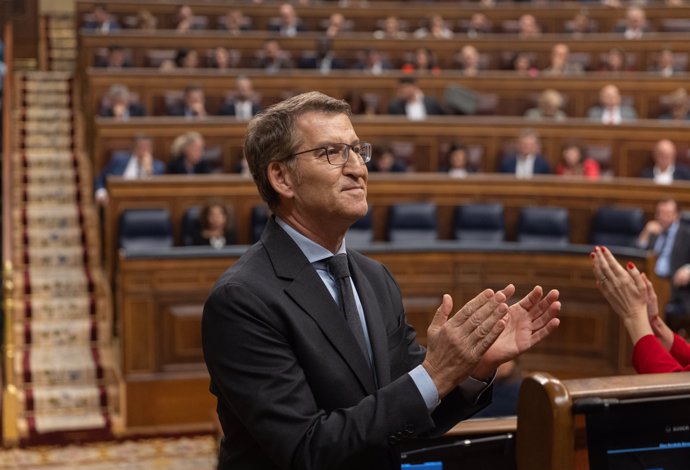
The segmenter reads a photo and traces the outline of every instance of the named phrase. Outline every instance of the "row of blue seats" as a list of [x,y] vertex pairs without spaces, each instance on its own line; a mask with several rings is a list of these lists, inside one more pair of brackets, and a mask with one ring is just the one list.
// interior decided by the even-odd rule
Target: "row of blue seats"
[[[169,246],[173,246],[175,238],[170,213],[167,209],[138,209],[124,211],[119,218],[119,247],[129,249]],[[438,221],[436,204],[429,202],[396,203],[389,208],[387,227],[387,240],[394,243],[428,242],[438,239]],[[470,203],[454,207],[453,236],[458,241],[497,243],[504,241],[506,233],[503,205],[495,203]],[[566,245],[570,243],[570,226],[568,210],[561,207],[535,207],[523,207],[520,211],[516,242],[531,244]],[[598,245],[634,247],[644,224],[644,212],[637,208],[601,207],[596,212],[592,222],[591,243]],[[374,237],[372,214],[371,208],[367,215],[353,225],[346,236],[348,243],[353,244],[370,243]],[[188,209],[182,217],[180,242],[184,245],[192,245],[195,231],[199,230],[199,207],[194,206]],[[253,241],[257,241],[270,214],[265,206],[257,206],[253,208],[250,222]]]

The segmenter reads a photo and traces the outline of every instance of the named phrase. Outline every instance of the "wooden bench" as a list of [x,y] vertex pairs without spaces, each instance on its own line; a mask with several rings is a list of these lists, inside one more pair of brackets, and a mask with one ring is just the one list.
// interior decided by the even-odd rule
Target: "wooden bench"
[[[536,68],[543,69],[548,65],[552,45],[558,42],[568,42],[572,53],[588,53],[595,62],[604,53],[613,48],[633,51],[630,65],[639,70],[645,70],[654,63],[658,52],[667,47],[678,53],[690,53],[690,44],[685,33],[657,33],[632,42],[624,39],[618,34],[591,34],[575,41],[570,36],[562,34],[545,34],[537,38],[521,38],[516,48],[516,37],[509,35],[495,34],[466,39],[460,44],[455,40],[432,39],[375,39],[369,33],[350,33],[340,36],[333,44],[333,49],[340,58],[352,64],[368,49],[374,47],[391,58],[399,66],[404,56],[423,46],[435,52],[442,70],[454,69],[455,57],[462,45],[473,44],[481,54],[488,54],[490,70],[505,67],[519,50],[534,53]],[[259,50],[268,39],[279,39],[281,47],[297,59],[306,51],[314,50],[319,33],[304,33],[294,38],[280,38],[275,33],[259,32],[248,32],[240,36],[231,36],[220,31],[193,31],[183,34],[168,30],[145,32],[134,30],[124,30],[105,34],[96,32],[80,31],[78,36],[79,46],[78,71],[93,66],[96,56],[109,46],[118,45],[130,50],[133,66],[139,67],[155,65],[152,61],[152,51],[162,50],[172,52],[181,48],[190,48],[198,51],[201,59],[208,57],[212,49],[221,46],[238,51],[241,56],[240,67],[251,67]]]
[[[226,72],[210,69],[164,72],[149,68],[114,70],[89,68],[86,75],[86,113],[96,115],[104,97],[113,84],[125,84],[151,115],[166,115],[165,99],[172,92],[180,93],[188,84],[198,84],[204,88],[209,113],[215,113],[233,90],[235,77],[242,75],[250,77],[264,106],[277,102],[290,93],[308,90],[318,90],[335,97],[349,99],[358,111],[356,100],[370,94],[379,99],[375,110],[377,114],[387,114],[387,104],[394,98],[401,73],[392,73],[381,76],[374,76],[355,71],[339,71],[324,75],[317,71],[299,70],[286,71],[278,75],[267,74],[260,70],[237,70]],[[594,73],[581,76],[544,76],[537,79],[500,71],[486,72],[474,77],[468,77],[457,72],[447,71],[438,75],[419,76],[418,83],[424,93],[444,102],[444,92],[449,85],[460,85],[484,96],[497,98],[495,107],[479,109],[479,113],[522,116],[527,109],[536,106],[537,97],[544,89],[554,88],[566,97],[563,108],[568,117],[586,117],[588,108],[598,103],[598,91],[609,82],[616,84],[624,97],[629,98],[641,118],[655,118],[665,110],[660,99],[677,89],[686,87],[690,76],[686,74],[663,78],[645,73],[630,73],[613,77]]]
[[[455,32],[462,29],[473,13],[479,12],[485,14],[492,23],[495,32],[500,32],[506,22],[516,21],[523,13],[533,14],[545,32],[564,32],[567,23],[580,11],[586,11],[602,33],[610,31],[625,17],[625,8],[612,8],[604,5],[591,3],[583,4],[573,2],[538,4],[526,4],[500,1],[489,9],[479,3],[464,2],[461,9],[453,2],[435,1],[431,10],[429,2],[411,2],[373,1],[361,6],[324,3],[296,6],[297,13],[310,31],[320,31],[324,28],[322,22],[334,12],[341,12],[350,20],[354,31],[373,31],[380,27],[380,20],[392,15],[407,23],[409,32],[424,25],[431,12],[441,14]],[[209,29],[216,29],[219,18],[232,8],[240,8],[252,21],[254,30],[266,30],[271,20],[278,16],[278,3],[253,4],[249,3],[230,6],[225,2],[188,1],[195,14],[207,17]],[[179,2],[173,1],[140,2],[133,0],[108,0],[107,10],[123,23],[142,10],[147,10],[158,18],[158,28],[174,28],[174,18]],[[667,22],[668,18],[690,18],[690,8],[686,5],[668,7],[662,4],[645,5],[646,16],[656,32],[668,28]],[[84,16],[92,11],[98,0],[76,0],[77,26],[82,25]]]
[[[446,166],[445,151],[452,142],[461,142],[471,147],[473,163],[483,172],[495,172],[502,154],[511,146],[519,132],[525,128],[535,129],[541,136],[543,153],[554,167],[559,161],[562,147],[568,142],[577,141],[588,148],[593,157],[599,160],[604,170],[617,177],[637,177],[651,162],[651,150],[655,142],[666,137],[677,143],[681,160],[687,160],[687,139],[690,123],[643,120],[616,126],[607,126],[583,119],[570,119],[564,122],[531,121],[516,117],[475,116],[471,117],[434,117],[422,122],[412,122],[397,116],[355,116],[352,122],[361,140],[393,146],[397,154],[418,172],[436,172]],[[241,158],[246,125],[230,117],[216,117],[193,121],[180,117],[148,117],[117,121],[107,118],[97,118],[94,126],[92,151],[94,172],[99,173],[114,151],[131,149],[132,137],[138,133],[148,133],[155,141],[154,156],[165,161],[169,159],[170,145],[175,137],[189,130],[199,131],[205,138],[207,146],[217,148],[222,154],[220,165],[225,173],[234,172]]]

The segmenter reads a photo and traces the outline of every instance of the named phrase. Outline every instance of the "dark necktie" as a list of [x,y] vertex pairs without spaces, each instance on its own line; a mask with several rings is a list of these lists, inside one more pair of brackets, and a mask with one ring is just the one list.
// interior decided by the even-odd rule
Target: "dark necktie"
[[346,319],[349,327],[368,361],[369,361],[369,355],[364,334],[351,284],[347,255],[343,253],[330,258],[327,263],[329,271],[335,279],[340,293],[340,308]]

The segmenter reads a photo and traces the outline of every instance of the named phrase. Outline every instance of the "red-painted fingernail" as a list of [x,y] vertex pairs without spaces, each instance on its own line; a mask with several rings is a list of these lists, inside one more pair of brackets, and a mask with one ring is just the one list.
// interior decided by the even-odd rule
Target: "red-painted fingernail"
[[590,257],[593,258],[595,257],[595,254],[594,253],[590,253]]
[[606,247],[602,246],[602,248],[601,246],[602,252],[606,252],[607,248],[606,250]]
[[599,247],[597,246],[595,246],[594,249],[595,252],[598,252],[599,251]]
[[627,265],[628,269],[632,270],[632,269],[636,268],[635,267],[634,263],[630,262],[628,262]]

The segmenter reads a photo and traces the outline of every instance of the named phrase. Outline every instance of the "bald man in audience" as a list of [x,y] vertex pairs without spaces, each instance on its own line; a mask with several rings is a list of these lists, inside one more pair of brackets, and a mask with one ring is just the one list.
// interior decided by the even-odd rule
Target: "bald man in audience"
[[599,91],[599,104],[590,108],[588,112],[588,118],[608,125],[617,125],[627,121],[632,121],[637,119],[637,113],[633,107],[622,104],[622,97],[617,86],[612,84],[607,84]]
[[654,165],[643,170],[642,177],[647,178],[653,178],[655,183],[665,185],[671,184],[675,181],[680,180],[690,180],[690,168],[684,165],[676,163],[677,153],[676,145],[668,139],[662,139],[657,142],[653,149],[653,157]]

